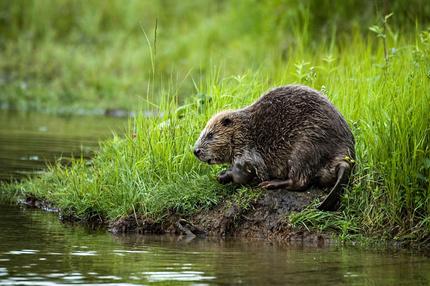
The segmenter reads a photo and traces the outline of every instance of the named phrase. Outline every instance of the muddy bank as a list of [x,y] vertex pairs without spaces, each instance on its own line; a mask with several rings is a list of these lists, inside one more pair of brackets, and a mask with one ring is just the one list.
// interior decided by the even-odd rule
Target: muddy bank
[[109,224],[108,228],[110,232],[117,234],[124,233],[130,233],[173,234],[190,236],[205,237],[211,236],[220,237],[234,237],[289,241],[296,240],[301,240],[313,243],[321,243],[328,242],[330,235],[328,234],[314,233],[304,230],[293,229],[288,222],[288,215],[292,212],[301,211],[312,202],[315,198],[321,198],[327,194],[321,190],[315,189],[304,192],[292,192],[285,190],[269,190],[264,192],[258,200],[245,209],[229,201],[227,201],[209,210],[204,210],[192,216],[186,217],[181,217],[174,213],[168,214],[166,218],[162,222],[158,222],[147,219],[134,214]]
[[107,228],[112,234],[125,234],[129,233],[148,234],[172,234],[193,237],[234,237],[282,241],[303,241],[307,243],[318,244],[328,243],[330,239],[330,233],[317,233],[302,229],[293,228],[288,222],[288,217],[291,212],[297,212],[303,210],[313,201],[318,198],[322,200],[327,193],[316,188],[305,192],[293,192],[285,190],[268,190],[263,192],[255,202],[244,208],[228,200],[210,210],[203,210],[192,216],[181,216],[173,212],[167,214],[163,221],[155,221],[144,217],[138,214],[133,214],[113,222],[108,222],[97,214],[91,215],[84,221],[80,221],[72,215],[66,215],[49,203],[30,196],[19,202],[28,207],[33,207],[53,212],[58,212],[60,221],[70,223],[83,222],[92,228]]

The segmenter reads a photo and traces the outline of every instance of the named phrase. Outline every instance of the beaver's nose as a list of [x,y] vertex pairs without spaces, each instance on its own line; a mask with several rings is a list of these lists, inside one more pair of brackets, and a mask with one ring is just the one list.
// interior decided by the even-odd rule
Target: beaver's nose
[[197,157],[201,154],[201,150],[199,148],[195,148],[194,151],[194,155]]

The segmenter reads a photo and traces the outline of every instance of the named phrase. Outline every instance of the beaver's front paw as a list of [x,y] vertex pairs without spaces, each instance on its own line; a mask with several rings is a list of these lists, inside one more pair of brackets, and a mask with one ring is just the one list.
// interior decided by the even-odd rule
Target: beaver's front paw
[[219,174],[217,178],[218,182],[222,184],[226,184],[232,182],[233,179],[230,171],[226,170],[224,170]]

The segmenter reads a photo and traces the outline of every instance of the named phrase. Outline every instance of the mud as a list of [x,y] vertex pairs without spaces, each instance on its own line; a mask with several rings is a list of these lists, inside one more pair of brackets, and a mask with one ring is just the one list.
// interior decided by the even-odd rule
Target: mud
[[266,190],[259,199],[249,207],[245,209],[229,201],[227,201],[209,210],[204,210],[190,217],[181,217],[174,213],[168,214],[166,218],[161,222],[155,221],[134,215],[119,220],[110,224],[108,228],[111,232],[116,234],[123,233],[131,233],[172,234],[183,235],[191,237],[206,237],[210,236],[221,237],[235,237],[284,241],[305,241],[309,243],[322,244],[329,241],[330,234],[313,233],[306,230],[301,230],[293,229],[288,222],[288,215],[292,212],[301,211],[311,203],[315,198],[321,198],[326,194],[321,190],[314,189],[304,192],[293,192],[285,190]]
[[24,199],[19,201],[18,203],[25,206],[33,208],[37,208],[41,209],[45,211],[52,212],[59,212],[59,209],[55,207],[50,203],[42,200],[40,200],[33,196],[28,196]]

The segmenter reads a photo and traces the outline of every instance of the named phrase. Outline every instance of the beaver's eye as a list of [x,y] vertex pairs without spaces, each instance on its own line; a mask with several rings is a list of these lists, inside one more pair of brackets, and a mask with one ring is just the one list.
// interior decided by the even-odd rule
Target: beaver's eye
[[207,135],[207,139],[212,139],[213,137],[213,133],[211,132],[210,131]]

